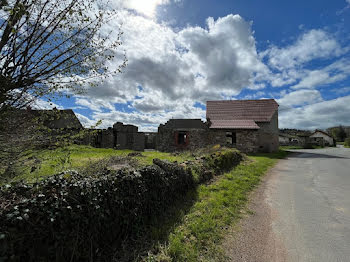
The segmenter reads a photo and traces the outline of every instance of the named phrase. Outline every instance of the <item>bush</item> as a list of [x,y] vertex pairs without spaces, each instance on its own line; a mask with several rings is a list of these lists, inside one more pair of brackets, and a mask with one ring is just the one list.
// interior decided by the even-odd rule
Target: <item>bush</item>
[[201,158],[201,161],[197,161],[197,163],[191,165],[190,167],[193,173],[197,175],[197,182],[202,183],[207,181],[214,177],[215,175],[219,175],[226,171],[228,171],[239,164],[243,159],[243,155],[239,151],[233,150],[225,150],[223,151],[219,151],[211,154],[207,156]]
[[350,138],[347,138],[344,143],[345,148],[346,147],[350,147]]
[[[33,184],[18,183],[1,187],[0,197],[0,260],[24,261],[111,261],[114,251],[121,248],[123,242],[127,239],[135,239],[145,226],[151,222],[153,218],[160,215],[173,203],[191,189],[195,187],[191,166],[183,166],[154,158],[154,165],[137,170],[104,171],[98,176],[84,176],[72,171],[59,174]],[[216,153],[200,159],[196,163],[192,163],[192,167],[203,173],[217,174],[221,170],[228,169],[238,164],[242,157],[237,151],[226,151]],[[201,181],[207,181],[210,177],[201,176]]]

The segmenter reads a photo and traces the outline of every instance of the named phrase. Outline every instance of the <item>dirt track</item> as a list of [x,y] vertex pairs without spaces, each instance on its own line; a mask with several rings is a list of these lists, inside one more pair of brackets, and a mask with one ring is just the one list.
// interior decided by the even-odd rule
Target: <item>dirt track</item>
[[277,239],[273,231],[271,223],[274,213],[266,201],[266,194],[268,189],[268,185],[276,178],[276,173],[272,171],[264,177],[260,186],[252,193],[250,203],[248,206],[248,212],[238,225],[230,231],[224,242],[224,249],[226,250],[226,254],[232,262],[282,262],[286,261],[286,254],[285,249],[281,240]]

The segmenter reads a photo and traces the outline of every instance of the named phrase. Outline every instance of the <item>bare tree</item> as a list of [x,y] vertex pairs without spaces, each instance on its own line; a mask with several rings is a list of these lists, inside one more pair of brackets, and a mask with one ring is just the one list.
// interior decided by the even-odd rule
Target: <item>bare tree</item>
[[99,0],[0,0],[0,113],[9,107],[24,108],[35,99],[44,96],[50,99],[53,95],[62,94],[62,90],[70,89],[76,92],[82,91],[84,85],[96,82],[96,78],[102,78],[119,72],[126,64],[125,55],[120,56],[118,64],[113,70],[106,66],[106,61],[113,59],[117,49],[121,44],[120,38],[122,33],[120,28],[115,28],[116,32],[101,30],[105,24],[115,17],[116,11],[109,8]]

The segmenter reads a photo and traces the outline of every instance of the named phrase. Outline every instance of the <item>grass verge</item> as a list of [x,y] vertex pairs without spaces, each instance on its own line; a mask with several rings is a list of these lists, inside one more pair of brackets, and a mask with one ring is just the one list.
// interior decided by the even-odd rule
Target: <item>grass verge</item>
[[[73,169],[79,171],[83,169],[90,164],[101,160],[113,157],[125,157],[130,153],[135,152],[131,150],[120,150],[99,148],[95,148],[88,146],[71,145],[66,147],[49,150],[28,151],[21,160],[22,165],[17,171],[18,175],[11,179],[13,181],[24,180],[28,182],[33,182],[39,179],[64,171]],[[142,155],[134,157],[140,166],[151,165],[154,158],[165,160],[182,162],[187,160],[191,160],[194,158],[191,154],[187,152],[179,154],[173,154],[154,151],[142,152]]]
[[314,145],[310,148],[306,148],[302,146],[280,146],[279,149],[282,150],[287,150],[302,149],[321,149],[325,147],[317,146]]
[[285,157],[288,153],[283,150],[278,153],[272,154],[261,154],[251,155],[248,160],[239,165],[232,171],[221,176],[213,183],[209,185],[202,185],[197,188],[195,193],[196,197],[196,201],[188,211],[171,231],[165,243],[158,246],[154,253],[148,255],[145,261],[223,261],[224,257],[223,252],[220,247],[220,242],[225,234],[225,229],[239,220],[242,208],[246,205],[249,193],[259,182],[262,176],[280,159]]
[[303,147],[301,146],[280,146],[279,149],[282,150],[299,149],[303,149]]

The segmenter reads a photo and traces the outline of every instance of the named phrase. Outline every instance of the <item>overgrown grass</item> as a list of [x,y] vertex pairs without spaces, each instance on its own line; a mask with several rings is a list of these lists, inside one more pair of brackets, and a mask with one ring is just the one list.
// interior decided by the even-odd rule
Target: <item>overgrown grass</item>
[[[17,171],[18,175],[12,179],[13,181],[24,180],[30,182],[70,169],[78,170],[78,171],[93,163],[103,159],[107,159],[111,157],[125,157],[130,153],[135,152],[131,150],[121,150],[98,148],[87,146],[72,145],[66,147],[49,150],[31,151],[26,153],[22,160],[23,164]],[[193,159],[193,156],[189,153],[173,154],[154,151],[142,152],[142,156],[135,156],[140,166],[152,164],[154,158],[164,159],[181,162]]]
[[288,154],[284,150],[274,154],[261,154],[251,155],[248,161],[245,161],[230,172],[220,177],[213,183],[209,185],[202,185],[197,188],[195,193],[196,197],[195,203],[181,219],[173,229],[169,235],[166,243],[158,247],[156,254],[149,254],[146,261],[223,261],[224,257],[223,252],[220,247],[220,242],[224,235],[226,228],[237,222],[240,217],[241,211],[247,202],[248,198],[248,194],[259,182],[261,178],[279,159],[283,158]]
[[280,146],[280,148],[279,146],[280,150],[284,150],[297,149],[303,149],[303,147],[301,146]]
[[302,146],[280,146],[279,149],[282,150],[287,150],[302,149],[320,149],[324,148],[324,147],[312,145],[311,148],[306,148]]

